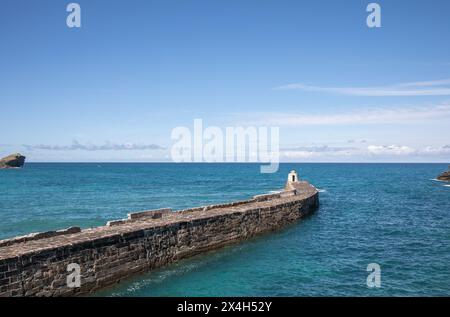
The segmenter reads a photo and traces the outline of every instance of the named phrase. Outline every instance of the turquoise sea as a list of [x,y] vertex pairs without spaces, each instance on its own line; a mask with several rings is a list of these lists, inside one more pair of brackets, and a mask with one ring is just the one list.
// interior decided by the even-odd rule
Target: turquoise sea
[[[289,169],[297,169],[300,177],[309,181],[320,189],[321,206],[315,214],[278,232],[261,236],[251,240],[179,262],[165,268],[130,279],[94,295],[109,296],[372,296],[450,296],[450,186],[432,179],[448,167],[444,164],[282,164],[276,174],[259,174],[259,164],[119,164],[107,163],[65,164],[29,163],[22,169],[0,170],[0,239],[33,232],[64,228],[77,225],[86,228],[105,224],[109,220],[124,218],[128,212],[165,207],[176,209],[249,198],[253,195],[282,189]],[[368,263],[378,263],[381,268],[381,287],[372,289],[366,285]]]

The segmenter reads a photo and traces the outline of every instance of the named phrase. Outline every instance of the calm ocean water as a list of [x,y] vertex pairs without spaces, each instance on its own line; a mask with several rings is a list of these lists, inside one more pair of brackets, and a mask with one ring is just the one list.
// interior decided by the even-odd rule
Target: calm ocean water
[[[19,170],[0,170],[0,239],[32,232],[63,228],[76,225],[83,227],[103,225],[106,221],[125,217],[127,212],[166,207],[176,209],[248,198],[255,194],[265,193],[282,188],[289,170],[296,168],[300,176],[308,180],[321,190],[321,206],[317,213],[279,232],[262,236],[240,244],[181,261],[168,267],[130,279],[96,295],[143,296],[330,296],[431,295],[450,295],[450,187],[433,179],[448,166],[444,164],[282,164],[277,174],[259,174],[259,165],[253,164],[30,164]],[[381,267],[381,289],[369,289],[366,284],[368,263],[378,263]]]

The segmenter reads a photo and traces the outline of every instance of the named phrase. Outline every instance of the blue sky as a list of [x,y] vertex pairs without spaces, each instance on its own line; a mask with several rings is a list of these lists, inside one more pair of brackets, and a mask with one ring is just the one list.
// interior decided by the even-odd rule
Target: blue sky
[[237,125],[280,126],[282,157],[284,161],[409,162],[449,162],[450,153],[450,1],[376,1],[381,5],[382,28],[368,28],[366,22],[368,1],[232,1],[175,0],[148,1],[80,0],[82,28],[66,27],[66,6],[71,1],[53,0],[32,1],[2,0],[0,8],[0,155],[21,151],[32,161],[166,161],[172,141],[169,135],[176,126],[192,127],[194,118],[202,118],[204,124],[223,127]]

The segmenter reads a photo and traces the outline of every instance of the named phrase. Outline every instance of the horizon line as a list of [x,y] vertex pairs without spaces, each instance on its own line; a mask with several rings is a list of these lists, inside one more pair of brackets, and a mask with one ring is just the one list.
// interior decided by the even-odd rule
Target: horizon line
[[[128,161],[31,161],[24,164],[30,164],[162,164],[160,163],[169,164],[255,164],[259,165],[264,164],[269,164],[272,162],[183,162],[161,161],[150,161],[146,162]],[[372,161],[362,162],[360,161],[356,162],[350,161],[346,162],[334,161],[301,162],[294,161],[296,162],[277,162],[280,164],[450,164],[450,162],[432,161],[419,162],[403,161]]]

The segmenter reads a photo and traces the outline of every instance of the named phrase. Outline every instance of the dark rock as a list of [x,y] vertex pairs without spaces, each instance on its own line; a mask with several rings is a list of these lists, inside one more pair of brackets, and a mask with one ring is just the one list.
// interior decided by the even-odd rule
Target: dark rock
[[23,166],[25,162],[25,156],[22,155],[18,153],[16,153],[0,159],[0,169],[3,168],[18,168],[23,167]]
[[444,172],[436,178],[439,180],[444,181],[450,181],[450,165],[449,167],[449,171]]

